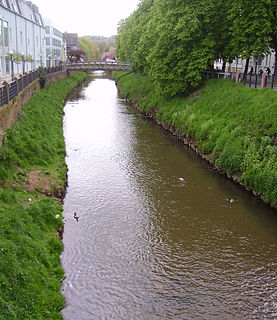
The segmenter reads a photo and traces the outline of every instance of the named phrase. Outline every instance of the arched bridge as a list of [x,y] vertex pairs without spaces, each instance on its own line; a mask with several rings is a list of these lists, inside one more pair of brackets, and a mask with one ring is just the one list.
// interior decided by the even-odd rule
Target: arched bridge
[[111,61],[95,60],[91,60],[93,61],[77,62],[71,62],[66,64],[66,69],[69,71],[94,71],[98,70],[109,71],[132,71],[130,62]]

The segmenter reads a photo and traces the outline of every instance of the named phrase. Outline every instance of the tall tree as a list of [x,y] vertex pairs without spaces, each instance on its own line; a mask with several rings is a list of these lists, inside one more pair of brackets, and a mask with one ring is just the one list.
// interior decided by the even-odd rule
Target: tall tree
[[187,0],[156,0],[151,11],[152,17],[148,25],[147,32],[150,37],[154,38],[153,47],[149,53],[147,59],[150,66],[149,74],[159,82],[159,83],[169,95],[183,94],[192,87],[197,87],[201,81],[201,72],[212,68],[216,54],[217,44],[214,37],[213,18],[216,12],[216,1],[200,0],[191,1]]
[[[242,0],[234,0],[231,10],[229,12],[229,18],[232,23],[231,31],[232,33],[232,39],[230,43],[230,47],[234,54],[248,60],[251,56],[258,57],[258,55],[263,55],[270,52],[270,49],[273,49],[275,53],[277,52],[277,21],[276,16],[277,4],[277,0],[254,0],[250,1]],[[276,73],[276,61],[275,62],[275,69],[274,73]]]
[[100,57],[100,52],[99,48],[95,42],[87,37],[82,37],[78,39],[79,41],[79,45],[80,49],[84,52],[87,60],[92,60],[99,59]]

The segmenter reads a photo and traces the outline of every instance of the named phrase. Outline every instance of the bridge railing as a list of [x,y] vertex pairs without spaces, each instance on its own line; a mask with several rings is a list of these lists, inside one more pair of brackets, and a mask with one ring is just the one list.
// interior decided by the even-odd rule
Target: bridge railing
[[69,70],[98,70],[96,69],[103,70],[118,70],[131,71],[131,63],[129,62],[100,60],[90,60],[92,61],[76,62],[70,62],[66,63],[66,69]]

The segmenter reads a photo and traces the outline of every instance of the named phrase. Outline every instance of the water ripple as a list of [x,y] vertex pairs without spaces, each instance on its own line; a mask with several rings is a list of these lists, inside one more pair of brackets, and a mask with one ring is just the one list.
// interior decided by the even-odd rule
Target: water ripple
[[[66,143],[69,185],[64,203],[65,228],[62,261],[66,276],[63,286],[63,294],[66,298],[66,306],[62,313],[65,320],[75,320],[114,319],[118,320],[195,319],[277,319],[277,238],[276,234],[277,218],[266,209],[259,206],[240,190],[214,174],[190,153],[185,153],[182,147],[173,142],[156,126],[144,121],[143,117],[115,97],[117,93],[113,81],[106,79],[97,79],[89,84],[78,103],[66,105],[64,123]],[[226,197],[238,200],[233,204],[226,203]],[[80,217],[78,222],[72,217],[75,210]]]

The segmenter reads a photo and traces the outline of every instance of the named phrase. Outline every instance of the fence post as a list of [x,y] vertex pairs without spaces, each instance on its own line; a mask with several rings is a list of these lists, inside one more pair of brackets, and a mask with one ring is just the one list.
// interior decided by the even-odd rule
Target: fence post
[[261,89],[265,88],[266,85],[267,73],[263,73],[261,83]]
[[7,101],[8,103],[9,101],[9,86],[8,82],[4,81],[2,84],[5,86]]
[[239,81],[240,79],[240,75],[241,71],[237,71],[236,74],[236,83],[237,83],[241,82]]
[[274,87],[274,84],[275,74],[273,74],[272,77],[271,89],[275,88]]
[[17,95],[19,91],[18,78],[17,77],[14,77],[14,79],[16,82],[16,86],[17,90],[16,88]]
[[255,88],[257,88],[258,76],[259,75],[255,74]]

